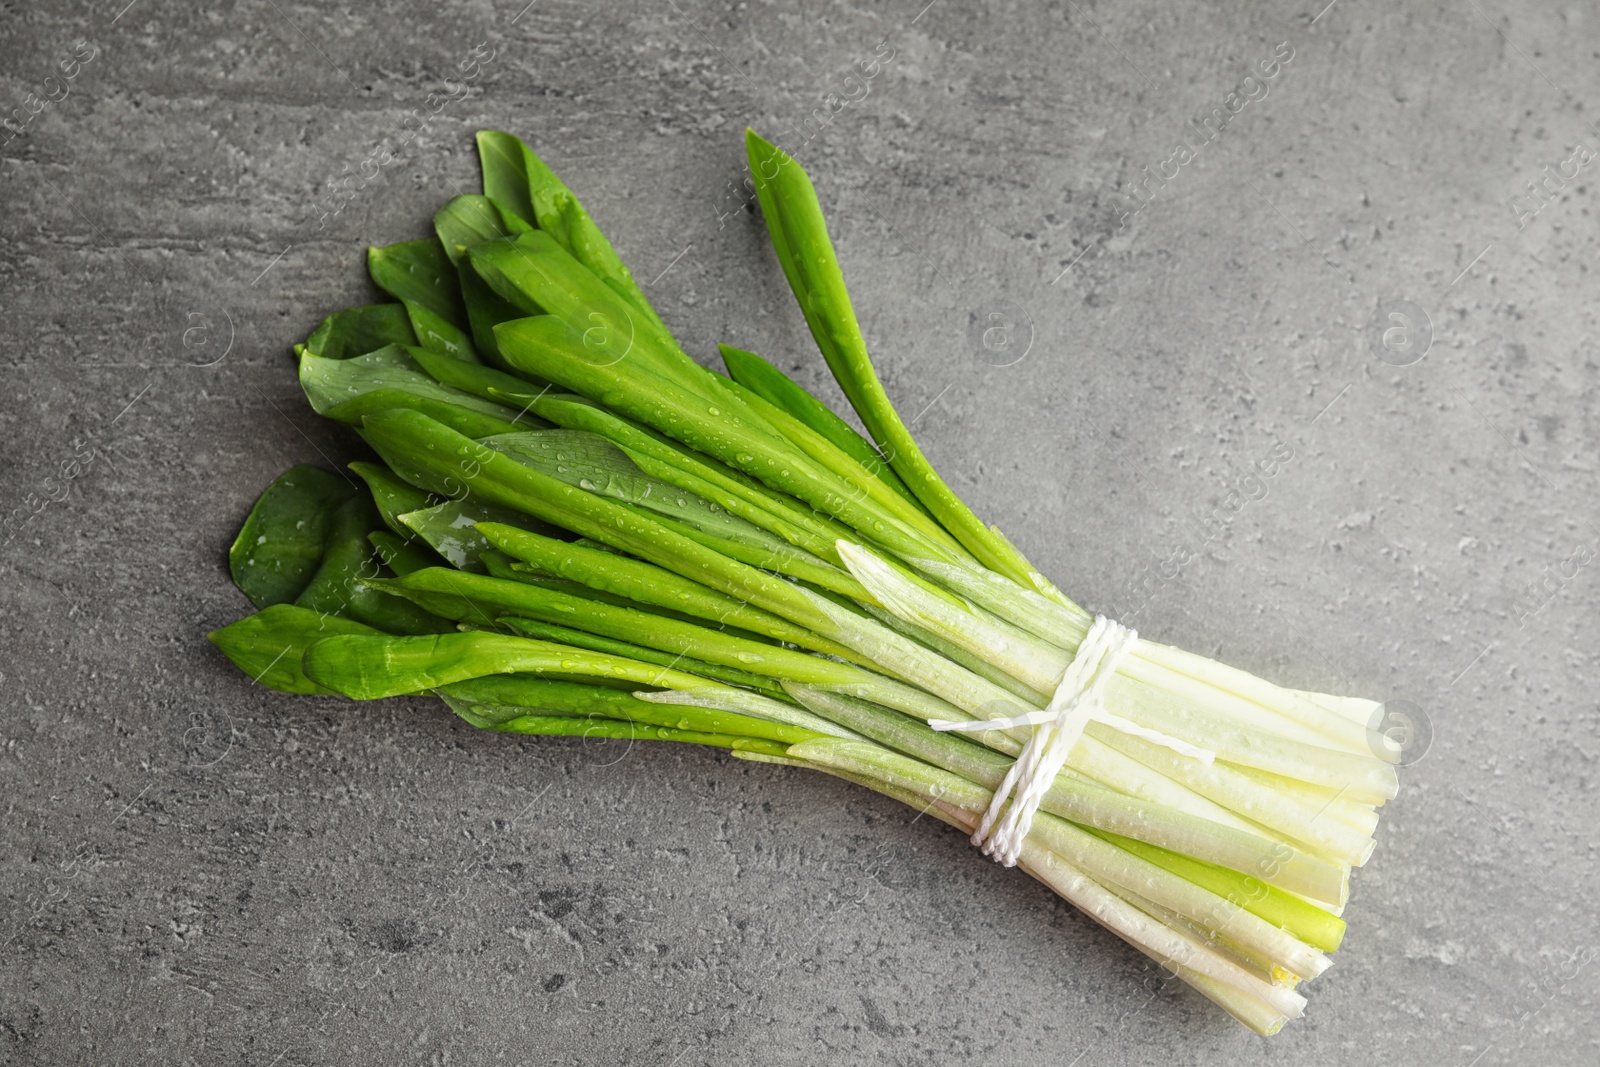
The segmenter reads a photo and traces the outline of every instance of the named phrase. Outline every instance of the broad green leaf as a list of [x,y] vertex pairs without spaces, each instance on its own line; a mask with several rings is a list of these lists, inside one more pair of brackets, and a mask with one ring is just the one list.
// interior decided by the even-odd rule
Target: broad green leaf
[[698,676],[633,660],[518,637],[478,631],[399,637],[339,635],[312,642],[301,659],[304,672],[313,682],[357,700],[416,693],[488,675],[507,673],[584,675],[622,679],[677,689],[727,688]]
[[[587,430],[605,437],[623,448],[641,468],[652,475],[708,498],[824,558],[836,557],[835,542],[854,536],[848,528],[825,518],[792,496],[779,492],[705,454],[695,452],[663,434],[622,417],[582,396],[553,390],[537,397],[532,406],[542,417],[563,428]],[[492,392],[493,397],[508,402],[510,398]]]
[[483,437],[517,430],[516,426],[503,420],[466,409],[460,405],[393,388],[379,388],[361,394],[322,412],[329,418],[353,426],[360,426],[366,416],[380,411],[401,408],[419,411],[469,437]]
[[[325,359],[310,353],[303,354],[300,361],[300,381],[312,406],[318,413],[338,417],[336,410],[365,394],[380,390],[391,390],[471,412],[503,425],[513,425],[518,417],[516,410],[440,383],[425,372],[411,357],[406,347],[391,345],[377,351],[344,360]],[[359,426],[361,416],[382,408],[355,410],[345,407],[345,420]],[[407,403],[396,405],[417,408],[438,419],[437,409]],[[458,431],[474,436],[471,432],[458,427]]]
[[335,509],[356,495],[358,490],[348,479],[311,465],[298,465],[278,477],[257,500],[230,549],[229,560],[233,581],[258,609],[293,601],[310,581],[322,558],[330,518]]
[[810,581],[852,598],[867,592],[844,571],[702,497],[644,473],[626,453],[605,438],[577,430],[535,430],[529,434],[509,434],[482,438],[484,444],[556,480],[649,513],[664,527],[738,561]]
[[[458,629],[464,629],[509,632],[497,622],[498,612],[469,598],[447,591],[428,591],[406,590],[396,584],[396,579],[374,580],[374,585],[385,592],[401,596],[433,615],[456,622]],[[466,572],[444,567],[447,573],[461,575]]]
[[[403,301],[420,348],[469,364],[478,364],[482,362],[469,334],[453,322],[414,301]],[[454,282],[459,297],[459,277]],[[466,322],[464,310],[460,321]]]
[[381,632],[357,621],[285,603],[270,605],[257,613],[208,634],[208,638],[241,670],[259,684],[278,691],[300,694],[328,695],[334,692],[308,679],[301,669],[302,655],[312,642],[336,634],[377,635]]
[[485,196],[463,195],[450,200],[434,217],[435,231],[447,256],[457,267],[458,283],[473,344],[479,356],[493,364],[502,365],[493,331],[494,325],[523,315],[499,295],[463,260],[466,251],[487,241],[514,237],[531,229],[530,225]]
[[776,639],[847,659],[853,656],[846,649],[776,615],[662,567],[618,553],[614,548],[585,539],[568,542],[524,530],[487,523],[479,531],[500,550],[518,561],[506,569],[498,566],[496,553],[484,554],[492,575],[540,584],[539,575],[584,587],[583,594],[607,603],[665,614],[674,618],[713,623],[724,629],[734,627],[747,639]]
[[[827,684],[846,684],[862,679],[861,669],[760,640],[753,640],[697,621],[671,618],[640,607],[611,604],[586,595],[588,591],[553,588],[546,584],[503,579],[445,568],[432,568],[382,583],[383,589],[427,603],[429,594],[463,598],[478,605],[486,616],[514,616],[583,631],[673,655],[680,654],[743,672],[756,671],[768,676]],[[681,669],[708,674],[691,665],[680,664]],[[616,649],[595,649],[632,656]],[[632,657],[656,663],[651,656]]]
[[914,496],[873,445],[818,399],[759,355],[721,343],[719,349],[730,376],[735,383],[787,412],[818,433],[892,487],[909,501],[917,503]]
[[608,287],[542,229],[516,237],[482,242],[469,249],[469,262],[484,283],[516,310],[518,318],[549,313],[569,325],[580,337],[590,359],[610,365],[626,360],[631,370],[638,374],[642,364],[695,393],[707,391],[707,372],[692,361],[653,317],[642,314],[637,306]]
[[[495,330],[505,357],[520,369],[547,378],[566,389],[603,402],[606,407],[757,478],[769,487],[796,497],[857,530],[899,555],[948,561],[959,559],[960,546],[949,547],[934,537],[948,539],[930,520],[844,455],[834,452],[899,505],[898,512],[819,462],[744,419],[721,400],[691,393],[660,377],[644,373],[631,363],[600,359],[577,331],[554,315],[542,315],[503,324]],[[931,534],[901,520],[906,512],[928,526]]]
[[445,561],[425,545],[415,541],[407,541],[395,534],[387,531],[375,530],[368,533],[368,538],[383,565],[399,577],[419,570],[443,565]]
[[416,344],[417,340],[405,308],[400,304],[376,304],[342,310],[327,317],[307,339],[304,347],[314,354],[327,359],[346,359],[376,350],[390,344]]
[[358,460],[349,465],[367,484],[378,512],[385,525],[403,539],[410,540],[415,533],[400,520],[401,514],[433,506],[440,502],[439,498],[404,481],[383,465]]
[[[593,588],[582,583],[548,574],[536,567],[516,560],[507,554],[492,549],[480,555],[490,575],[497,578],[526,584],[584,599],[689,623],[702,624],[706,621],[673,607],[663,607],[658,604],[649,604]],[[721,619],[716,619],[719,628],[736,636],[771,643],[769,639],[761,635],[739,629]],[[506,529],[486,522],[481,529]]]
[[781,686],[764,675],[756,674],[733,667],[686,656],[681,652],[668,652],[565,626],[552,622],[507,615],[500,617],[499,622],[515,633],[534,638],[672,667],[761,692],[765,695],[784,700],[789,699]]
[[400,521],[453,566],[470,572],[484,573],[486,568],[480,556],[494,547],[474,528],[477,522],[494,522],[523,529],[546,530],[546,525],[517,511],[469,500],[449,500],[441,504],[400,515]]
[[517,422],[539,427],[550,425],[544,419],[528,414],[532,405],[551,388],[548,384],[512,375],[488,366],[468,363],[424,349],[410,348],[406,351],[420,368],[440,383],[507,406],[514,406],[520,413]]
[[474,347],[483,362],[508,370],[513,370],[501,356],[495,326],[521,317],[525,314],[500,296],[469,263],[463,263],[459,278]]
[[434,216],[434,228],[442,249],[451,263],[459,267],[464,250],[489,240],[512,237],[533,229],[528,223],[503,210],[487,197],[468,194],[452,198]]
[[523,156],[528,150],[520,140],[509,134],[486,130],[477,132],[476,139],[483,176],[483,193],[501,207],[516,214],[531,225],[536,224],[536,215],[530,199],[530,187]]
[[596,225],[576,196],[533,151],[516,137],[495,131],[480,131],[477,142],[484,173],[485,193],[519,213],[531,209],[530,219],[607,287],[639,310],[660,332],[667,333],[666,328],[603,232]]
[[819,349],[864,426],[908,486],[949,533],[986,566],[1063,603],[1069,603],[1023,556],[976,517],[935,471],[893,407],[872,366],[814,187],[801,165],[753,131],[747,129],[747,158],[773,247]]
[[321,613],[351,618],[392,634],[426,634],[450,628],[447,623],[421,610],[408,601],[368,586],[365,581],[386,575],[366,535],[380,522],[371,500],[356,495],[340,506],[332,515],[324,554],[318,569],[296,599],[295,604]]
[[822,561],[752,523],[699,496],[643,473],[621,448],[597,434],[580,431],[553,429],[514,433],[482,438],[482,443],[569,485],[641,508],[727,540],[762,550],[776,558],[799,556],[821,565]]
[[367,417],[362,435],[396,473],[412,484],[454,497],[468,489],[463,475],[470,475],[470,489],[474,499],[520,511],[584,537],[589,537],[726,592],[813,629],[829,632],[837,626],[806,594],[788,582],[742,564],[671,531],[629,507],[594,494],[585,493],[461,435],[414,411],[392,410]]
[[437,238],[430,238],[368,249],[368,269],[374,283],[397,300],[413,302],[456,324],[465,322],[454,264]]

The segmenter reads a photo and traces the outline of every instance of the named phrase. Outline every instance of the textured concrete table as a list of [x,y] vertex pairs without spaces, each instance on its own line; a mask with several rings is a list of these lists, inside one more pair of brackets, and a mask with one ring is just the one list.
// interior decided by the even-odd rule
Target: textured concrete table
[[[307,2],[5,4],[0,259],[5,313],[0,650],[0,1061],[19,1064],[818,1063],[1590,1064],[1598,1059],[1596,865],[1600,368],[1592,150],[1600,148],[1600,19],[1589,5],[1478,0],[1394,7],[1370,0],[1041,5],[626,2],[311,4]],[[746,123],[791,145],[817,178],[887,386],[950,481],[1087,606],[1120,613],[1148,635],[1228,659],[1286,684],[1389,698],[1417,728],[1400,798],[1385,809],[1376,858],[1356,876],[1349,937],[1303,1019],[1270,1041],[1253,1037],[1028,879],[982,860],[957,833],[842,783],[678,747],[590,745],[479,734],[422,700],[361,706],[267,693],[237,674],[202,637],[247,609],[227,580],[224,551],[256,492],[292,461],[345,463],[359,446],[306,409],[287,350],[328,311],[368,298],[362,248],[423,235],[434,207],[477,182],[470,133],[486,125],[522,134],[580,191],[692,353],[724,340],[766,353],[835,399],[739,184]]]

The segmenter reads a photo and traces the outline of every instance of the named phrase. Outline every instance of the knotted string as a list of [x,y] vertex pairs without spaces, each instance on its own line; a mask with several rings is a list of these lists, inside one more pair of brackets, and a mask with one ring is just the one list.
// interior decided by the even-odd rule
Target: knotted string
[[1113,715],[1104,709],[1104,694],[1121,661],[1137,641],[1137,632],[1109,619],[1096,617],[1063,675],[1048,706],[1041,711],[1029,711],[1016,716],[978,721],[929,720],[934,730],[972,732],[1028,726],[1036,727],[1032,736],[1005,776],[971,840],[986,854],[1006,866],[1015,865],[1037,809],[1091,719],[1211,764],[1216,754]]

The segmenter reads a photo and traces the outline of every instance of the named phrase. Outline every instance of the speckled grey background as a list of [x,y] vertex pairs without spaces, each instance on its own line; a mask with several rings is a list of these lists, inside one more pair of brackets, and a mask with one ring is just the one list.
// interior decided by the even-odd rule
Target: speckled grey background
[[[1599,377],[1592,149],[1600,148],[1600,13],[1579,1],[975,3],[401,2],[104,0],[0,5],[0,291],[4,292],[0,606],[0,1061],[16,1064],[947,1064],[1593,1064],[1600,1055],[1596,913]],[[287,351],[329,311],[367,298],[362,248],[423,235],[434,207],[477,182],[471,131],[489,125],[522,134],[578,189],[691,352],[724,340],[768,353],[806,384],[836,398],[738,185],[746,123],[793,146],[816,178],[886,384],[951,482],[1086,605],[1123,614],[1148,635],[1226,658],[1286,684],[1401,700],[1433,737],[1382,820],[1377,856],[1356,876],[1348,939],[1301,1020],[1270,1041],[1252,1036],[1020,874],[984,862],[957,833],[841,783],[692,750],[480,735],[422,700],[361,706],[266,693],[232,670],[202,637],[247,609],[226,578],[224,550],[256,493],[286,465],[355,458],[352,438],[309,414]],[[1287,47],[1293,58],[1245,90],[1227,130],[1185,162],[1173,150],[1257,65]]]

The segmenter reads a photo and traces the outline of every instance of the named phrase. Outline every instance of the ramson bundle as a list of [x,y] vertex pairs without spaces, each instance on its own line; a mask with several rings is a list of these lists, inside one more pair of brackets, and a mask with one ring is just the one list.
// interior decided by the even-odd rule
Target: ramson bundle
[[525,144],[505,133],[479,133],[484,194],[455,197],[433,219],[437,238],[369,249],[371,279],[395,301],[334,313],[297,349],[300,380],[315,411],[353,427],[381,461],[351,464],[357,479],[306,466],[284,473],[257,502],[229,554],[234,578],[259,612],[210,635],[257,682],[288,692],[367,699],[434,693],[471,725],[510,733],[654,739],[724,747],[741,759],[821,770],[932,813],[966,832],[995,861],[1018,865],[1258,1032],[1270,1034],[1304,1009],[1298,983],[1321,974],[1342,937],[1350,871],[1371,856],[1377,808],[1395,794],[1398,748],[1368,727],[1374,702],[1289,690],[1090,615],[1056,589],[998,530],[981,522],[934,472],[892,406],[872,367],[811,182],[798,163],[752,132],[749,165],[775,251],[823,356],[869,434],[865,437],[758,355],[723,346],[726,375],[701,366],[680,348],[578,200]]

